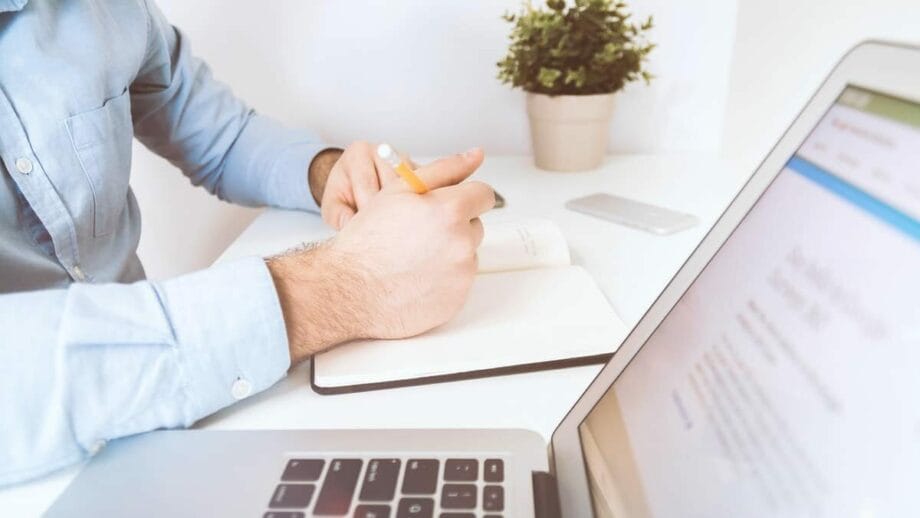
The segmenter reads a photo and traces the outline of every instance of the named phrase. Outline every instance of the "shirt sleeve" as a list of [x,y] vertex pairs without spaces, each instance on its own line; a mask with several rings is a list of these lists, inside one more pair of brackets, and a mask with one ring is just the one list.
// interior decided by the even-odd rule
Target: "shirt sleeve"
[[160,428],[187,426],[238,399],[271,386],[284,375],[290,363],[286,332],[274,284],[262,259],[247,258],[160,283],[140,282],[133,284],[74,284],[66,289],[0,295],[0,394],[0,411],[5,425],[0,426],[0,485],[26,480],[75,462],[96,451],[107,440]]
[[148,14],[146,55],[130,90],[135,135],[143,144],[181,169],[194,185],[200,185],[223,200],[250,206],[268,205],[287,209],[318,210],[309,188],[306,173],[313,158],[327,146],[314,134],[305,130],[292,130],[269,118],[256,113],[233,94],[227,86],[214,79],[207,65],[191,54],[187,38],[169,23],[151,0],[146,0]]

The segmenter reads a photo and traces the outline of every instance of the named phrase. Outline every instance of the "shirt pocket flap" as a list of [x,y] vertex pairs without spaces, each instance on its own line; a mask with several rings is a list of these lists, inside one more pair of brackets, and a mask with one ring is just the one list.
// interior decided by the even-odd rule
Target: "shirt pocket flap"
[[106,101],[101,107],[69,117],[65,122],[73,147],[93,194],[94,235],[98,237],[110,234],[116,229],[120,217],[127,202],[131,162],[133,130],[130,107],[130,95],[126,87],[121,94]]

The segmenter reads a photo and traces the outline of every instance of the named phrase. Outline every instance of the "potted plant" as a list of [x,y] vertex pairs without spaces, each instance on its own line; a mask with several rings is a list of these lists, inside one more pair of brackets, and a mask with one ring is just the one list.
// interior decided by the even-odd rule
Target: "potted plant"
[[603,160],[606,150],[615,93],[628,83],[640,79],[648,83],[652,77],[644,66],[648,55],[655,47],[646,40],[646,32],[653,27],[652,16],[640,23],[633,23],[624,3],[619,0],[574,0],[570,6],[565,0],[547,0],[545,8],[535,8],[529,1],[518,14],[508,13],[503,18],[513,25],[508,53],[498,64],[500,81],[527,91],[527,106],[535,161],[538,168],[559,171],[576,171],[596,168]]

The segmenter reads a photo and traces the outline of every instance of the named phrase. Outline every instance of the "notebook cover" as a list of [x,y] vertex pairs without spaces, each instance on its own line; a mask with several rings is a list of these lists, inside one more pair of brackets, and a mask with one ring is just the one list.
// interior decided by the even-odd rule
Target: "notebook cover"
[[613,353],[606,354],[569,358],[557,360],[507,366],[447,374],[362,384],[327,387],[318,385],[315,381],[314,369],[312,365],[310,371],[310,384],[314,391],[322,395],[333,395],[385,389],[457,381],[540,371],[600,364],[604,364],[612,357]]

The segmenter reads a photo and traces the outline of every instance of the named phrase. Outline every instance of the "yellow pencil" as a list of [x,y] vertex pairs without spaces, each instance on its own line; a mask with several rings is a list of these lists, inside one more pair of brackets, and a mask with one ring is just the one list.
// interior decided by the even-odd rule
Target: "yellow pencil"
[[395,150],[389,145],[385,143],[377,146],[377,156],[392,166],[394,170],[409,186],[416,194],[425,194],[429,190],[427,186],[414,172],[407,162],[401,158]]

